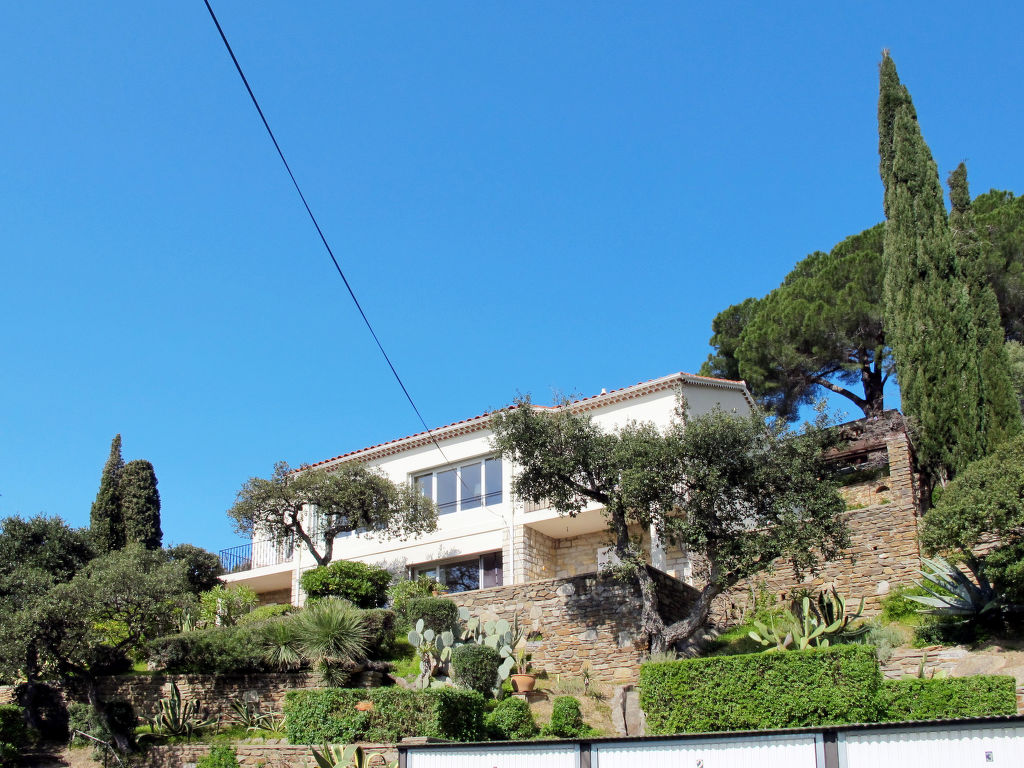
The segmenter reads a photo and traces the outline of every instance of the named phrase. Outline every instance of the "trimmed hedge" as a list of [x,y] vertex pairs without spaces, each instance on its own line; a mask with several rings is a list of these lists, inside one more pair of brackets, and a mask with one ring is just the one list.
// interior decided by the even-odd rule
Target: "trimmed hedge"
[[233,674],[266,671],[270,669],[264,660],[259,635],[260,623],[226,627],[216,627],[157,638],[149,643],[149,659],[161,670],[169,672],[199,674]]
[[452,653],[453,678],[456,683],[472,690],[477,691],[486,697],[492,697],[494,689],[499,685],[498,671],[503,659],[498,650],[485,645],[467,643],[455,647]]
[[[287,736],[291,744],[350,743],[360,741],[383,743],[395,743],[408,736],[423,736],[459,741],[479,740],[484,734],[484,698],[478,692],[444,688],[420,691],[390,687],[366,689],[342,689],[338,688],[295,690],[287,692],[284,708]],[[374,705],[371,711],[357,711],[355,707],[360,701],[369,701]]]
[[456,631],[459,622],[458,607],[453,601],[447,598],[427,597],[409,599],[406,610],[410,625],[414,627],[419,619],[424,619],[424,629],[432,629],[439,634],[445,631]]
[[0,705],[0,766],[12,765],[23,752],[28,743],[28,732],[22,708],[16,705]]
[[915,678],[884,681],[879,694],[879,721],[908,721],[975,717],[1017,714],[1016,681],[1012,676],[979,676],[958,678],[928,679]]
[[386,604],[392,575],[387,569],[357,561],[338,560],[328,565],[305,571],[301,577],[301,584],[308,597],[314,599],[332,596],[340,597],[349,601],[359,608],[366,609],[381,607]]
[[487,730],[490,737],[496,740],[524,740],[532,738],[539,732],[529,706],[525,699],[517,697],[509,697],[502,700],[487,717]]
[[647,716],[648,734],[770,729],[873,721],[877,719],[878,693],[883,679],[872,646],[849,645],[822,649],[703,658],[643,665],[640,674],[640,703]]

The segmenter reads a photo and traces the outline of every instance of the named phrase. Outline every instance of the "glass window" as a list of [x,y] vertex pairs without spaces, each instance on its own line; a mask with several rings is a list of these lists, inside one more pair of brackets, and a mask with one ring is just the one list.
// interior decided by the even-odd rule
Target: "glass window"
[[443,582],[450,592],[459,592],[480,589],[480,564],[478,556],[469,560],[452,563],[443,566]]
[[482,582],[481,586],[484,588],[496,586],[500,586],[503,584],[502,561],[502,553],[499,551],[491,553],[485,554],[481,556],[481,572]]
[[482,484],[481,463],[475,463],[461,467],[461,488],[462,496],[460,509],[470,509],[480,507],[482,502]]
[[433,498],[433,473],[428,473],[415,478],[415,485],[418,491],[424,496],[431,499]]
[[501,458],[486,459],[485,464],[486,487],[485,504],[490,505],[501,503],[502,497],[502,467]]
[[443,472],[439,472],[436,477],[436,501],[440,513],[450,512],[455,510],[456,506],[457,478],[455,469],[451,469]]

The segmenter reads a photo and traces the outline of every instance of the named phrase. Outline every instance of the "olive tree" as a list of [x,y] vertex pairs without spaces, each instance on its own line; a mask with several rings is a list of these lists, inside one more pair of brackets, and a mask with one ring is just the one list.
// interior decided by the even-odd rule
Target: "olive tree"
[[294,536],[302,541],[320,567],[331,562],[335,537],[342,532],[363,531],[373,537],[402,539],[436,530],[437,511],[433,502],[409,486],[395,483],[378,472],[357,463],[349,463],[330,469],[301,467],[293,471],[286,462],[278,462],[270,479],[251,477],[239,491],[235,503],[228,511],[239,533],[250,536],[256,533],[280,542]]
[[[822,418],[794,433],[780,418],[766,424],[762,413],[737,415],[718,410],[687,418],[682,404],[675,420],[664,431],[651,424],[630,423],[613,432],[603,430],[586,415],[568,407],[540,411],[525,397],[492,418],[496,449],[517,467],[512,490],[519,498],[537,503],[545,500],[562,515],[575,516],[593,505],[601,507],[619,564],[615,575],[638,584],[642,598],[640,628],[655,651],[688,639],[706,624],[715,598],[744,579],[769,568],[776,558],[789,558],[797,569],[813,569],[820,559],[832,559],[849,541],[841,515],[845,506],[828,474],[823,453],[836,438]],[[667,626],[659,611],[660,596],[639,544],[630,533],[652,526],[666,545],[681,547],[697,560],[703,585],[685,617]]]

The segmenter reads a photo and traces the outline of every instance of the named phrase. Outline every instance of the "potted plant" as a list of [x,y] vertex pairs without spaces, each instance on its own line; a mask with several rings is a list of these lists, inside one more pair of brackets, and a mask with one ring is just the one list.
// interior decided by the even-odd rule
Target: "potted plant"
[[523,646],[516,652],[515,661],[516,672],[511,675],[512,684],[515,691],[522,693],[533,691],[535,686],[536,676],[530,673],[531,666],[530,661],[530,655],[526,653],[526,648]]

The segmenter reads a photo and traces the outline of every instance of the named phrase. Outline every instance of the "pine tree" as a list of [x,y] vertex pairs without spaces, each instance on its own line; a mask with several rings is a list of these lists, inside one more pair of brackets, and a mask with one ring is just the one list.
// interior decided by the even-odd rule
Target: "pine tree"
[[119,486],[125,465],[121,453],[121,435],[117,434],[112,441],[109,456],[103,470],[99,489],[90,513],[90,527],[94,540],[94,545],[98,553],[103,554],[122,548],[125,542],[121,513]]
[[978,231],[970,197],[965,164],[961,163],[948,177],[951,207],[949,222],[958,272],[968,291],[972,324],[971,349],[976,350],[975,368],[978,378],[980,420],[978,424],[982,455],[990,454],[1000,443],[1022,432],[1021,416],[1013,383],[1009,374],[1009,364],[997,297],[986,275],[984,246]]
[[140,543],[148,549],[159,549],[162,541],[162,532],[160,522],[160,497],[157,488],[157,478],[152,464],[146,460],[133,460],[126,464],[122,472],[120,486],[120,505],[124,539],[126,543]]
[[942,482],[984,452],[979,433],[979,377],[976,370],[976,351],[969,348],[973,325],[968,290],[958,273],[937,167],[921,134],[909,92],[900,82],[892,58],[885,52],[880,71],[879,126],[880,171],[885,186],[884,297],[886,336],[895,357],[904,410],[916,430],[915,445],[921,466]]

